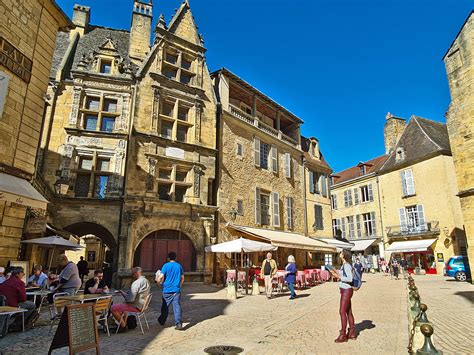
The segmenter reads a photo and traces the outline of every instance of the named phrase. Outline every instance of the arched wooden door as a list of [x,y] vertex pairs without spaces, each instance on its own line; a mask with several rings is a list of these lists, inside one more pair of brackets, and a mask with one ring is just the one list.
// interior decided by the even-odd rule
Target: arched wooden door
[[145,238],[140,244],[135,254],[135,264],[141,266],[144,271],[155,271],[162,268],[163,264],[167,261],[167,256],[169,252],[175,252],[177,255],[177,260],[182,266],[185,271],[195,271],[196,267],[196,252],[192,242],[187,235],[175,230],[161,230],[152,233]]

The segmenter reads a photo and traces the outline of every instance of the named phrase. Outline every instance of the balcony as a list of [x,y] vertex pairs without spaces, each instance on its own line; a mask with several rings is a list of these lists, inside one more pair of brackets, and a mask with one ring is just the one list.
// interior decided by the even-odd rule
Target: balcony
[[255,117],[245,112],[233,105],[229,103],[229,113],[240,120],[249,124],[270,135],[275,137],[292,146],[299,149],[298,142],[292,138],[272,127],[259,120]]
[[386,228],[387,232],[387,236],[390,238],[402,238],[407,237],[414,236],[435,235],[440,233],[439,225],[439,221],[432,221],[417,225],[400,225],[390,226]]

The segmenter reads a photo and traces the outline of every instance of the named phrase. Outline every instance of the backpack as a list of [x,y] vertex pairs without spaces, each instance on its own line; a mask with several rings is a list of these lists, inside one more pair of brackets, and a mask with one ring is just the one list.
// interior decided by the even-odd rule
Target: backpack
[[[349,284],[351,285],[353,290],[356,291],[358,291],[362,285],[362,282],[360,273],[352,266],[353,281]],[[343,266],[343,268],[342,268],[344,276],[347,277]]]

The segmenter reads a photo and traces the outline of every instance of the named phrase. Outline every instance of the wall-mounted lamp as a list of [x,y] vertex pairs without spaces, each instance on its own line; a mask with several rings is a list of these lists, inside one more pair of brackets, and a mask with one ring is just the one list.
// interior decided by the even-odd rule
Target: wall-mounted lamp
[[68,189],[69,189],[69,185],[67,180],[63,178],[59,178],[54,184],[54,190],[56,195],[59,196],[67,195]]
[[232,208],[229,212],[230,218],[232,222],[234,222],[238,213],[237,210],[236,211],[234,207],[232,207]]

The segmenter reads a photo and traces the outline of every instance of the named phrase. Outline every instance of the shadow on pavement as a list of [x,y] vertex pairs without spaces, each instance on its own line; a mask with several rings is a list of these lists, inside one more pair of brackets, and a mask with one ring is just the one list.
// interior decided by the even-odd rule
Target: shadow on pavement
[[364,330],[372,329],[376,327],[375,323],[374,325],[372,321],[373,320],[363,320],[362,322],[358,323],[355,324],[356,335],[357,334],[359,334]]
[[454,294],[465,298],[471,302],[472,303],[474,303],[474,291],[459,291]]
[[[284,294],[281,294],[273,295],[273,298],[279,298],[284,297],[289,298],[290,294],[288,293]],[[309,297],[311,295],[309,294],[297,294],[296,299],[301,298]]]

